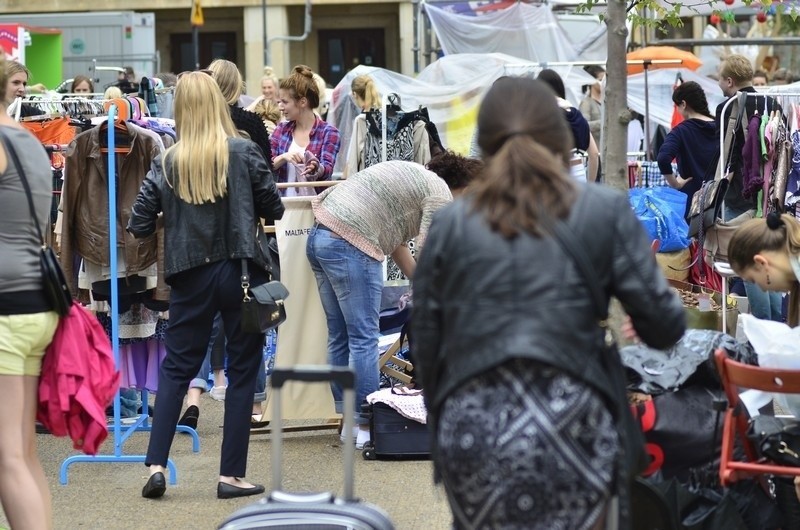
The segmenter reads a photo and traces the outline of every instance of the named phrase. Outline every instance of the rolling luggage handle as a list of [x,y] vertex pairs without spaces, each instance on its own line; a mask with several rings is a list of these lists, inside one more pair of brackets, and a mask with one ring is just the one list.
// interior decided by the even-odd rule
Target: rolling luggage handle
[[341,386],[344,392],[344,423],[343,427],[344,437],[344,489],[343,496],[345,501],[354,500],[354,475],[355,441],[352,435],[355,419],[355,373],[348,367],[320,366],[297,366],[292,368],[276,368],[271,375],[271,386],[274,391],[272,397],[273,403],[272,446],[272,492],[280,492],[282,483],[282,460],[283,456],[282,441],[282,389],[285,383],[291,381],[316,382],[336,382]]

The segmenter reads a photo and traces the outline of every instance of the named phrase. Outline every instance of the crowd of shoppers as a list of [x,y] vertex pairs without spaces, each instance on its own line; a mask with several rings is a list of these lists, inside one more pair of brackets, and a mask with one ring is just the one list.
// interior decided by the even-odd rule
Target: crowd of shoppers
[[[606,331],[592,299],[595,290],[620,299],[639,338],[651,347],[664,349],[685,333],[684,311],[653,261],[647,236],[623,197],[593,183],[598,176],[605,69],[586,67],[595,82],[586,85],[578,109],[567,102],[563,80],[555,71],[544,69],[536,80],[503,76],[492,85],[479,110],[473,159],[446,150],[424,166],[407,160],[377,163],[324,190],[312,183],[330,180],[341,145],[339,131],[323,119],[326,86],[308,66],[298,65],[281,81],[265,69],[260,96],[246,109],[240,105],[245,83],[235,63],[218,58],[204,70],[178,75],[173,100],[179,141],[156,158],[138,194],[127,228],[136,238],[148,237],[163,223],[165,236],[165,277],[171,288],[169,323],[146,461],[150,474],[140,494],[153,500],[166,494],[166,465],[177,424],[197,429],[203,392],[226,403],[216,492],[223,499],[261,494],[265,487],[245,480],[250,428],[264,426],[262,404],[265,398],[264,335],[241,330],[241,258],[248,260],[252,286],[269,281],[269,268],[254,233],[260,218],[271,224],[283,216],[282,196],[310,195],[315,222],[305,248],[326,318],[328,363],[353,368],[356,375],[356,427],[340,436],[354,438],[359,449],[370,439],[369,417],[360,407],[379,386],[378,341],[384,258],[390,257],[413,283],[413,353],[428,410],[436,478],[444,485],[456,528],[524,527],[534,520],[540,528],[600,528],[614,498],[620,501],[625,519],[629,481],[638,471],[639,441],[628,436],[624,384],[615,375],[621,361],[604,341]],[[0,434],[0,502],[13,528],[51,527],[50,493],[36,453],[34,427],[37,382],[42,357],[59,320],[43,297],[34,222],[48,223],[51,168],[38,141],[5,114],[9,101],[24,95],[31,74],[20,62],[0,62],[0,135],[8,144],[0,144],[0,258],[13,265],[0,270],[0,381],[6,391],[5,425],[20,427]],[[780,319],[776,293],[790,291],[788,322],[796,326],[800,317],[800,224],[792,217],[772,215],[743,224],[730,243],[730,263],[743,280],[754,316]],[[717,168],[719,131],[728,124],[720,106],[712,117],[701,85],[689,81],[676,88],[672,99],[684,121],[671,130],[659,152],[658,164],[668,184],[686,193],[686,216],[692,196]],[[743,56],[731,55],[722,62],[718,87],[729,98],[770,80]],[[725,216],[730,218],[755,208],[755,202],[742,194],[741,133],[735,132]],[[362,112],[381,106],[380,91],[370,75],[359,75],[350,84],[353,101]],[[20,175],[9,162],[8,145],[22,152],[23,169],[34,193],[35,217],[28,210]],[[69,91],[94,94],[92,79],[76,75]],[[337,413],[342,413],[342,388],[331,386]],[[750,99],[745,116],[773,99]],[[276,183],[308,183],[312,186],[278,190]],[[120,83],[131,83],[133,71],[121,74]],[[22,117],[40,111],[23,104]],[[591,276],[581,266],[583,258],[591,264]],[[406,244],[414,239],[416,259]]]

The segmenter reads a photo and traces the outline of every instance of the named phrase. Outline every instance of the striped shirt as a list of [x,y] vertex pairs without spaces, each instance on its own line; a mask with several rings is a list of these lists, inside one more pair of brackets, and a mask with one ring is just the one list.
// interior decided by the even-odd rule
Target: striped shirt
[[452,200],[452,195],[445,181],[418,163],[403,161],[388,161],[368,167],[329,189],[313,199],[312,206],[317,222],[326,226],[369,256],[377,260],[382,260],[407,241],[416,238],[417,250],[422,247],[434,213]]

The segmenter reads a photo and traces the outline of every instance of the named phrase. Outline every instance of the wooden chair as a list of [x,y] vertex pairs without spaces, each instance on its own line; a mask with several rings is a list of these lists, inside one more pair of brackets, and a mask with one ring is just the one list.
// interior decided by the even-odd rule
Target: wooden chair
[[[800,476],[800,467],[791,467],[778,464],[764,458],[759,458],[755,448],[746,435],[748,428],[749,416],[739,396],[740,388],[759,390],[774,393],[800,394],[800,371],[775,369],[753,366],[737,362],[729,358],[723,349],[718,349],[715,353],[715,361],[727,399],[727,406],[724,417],[720,463],[720,477],[723,487],[747,477],[762,477],[766,475],[791,476]],[[734,442],[737,437],[743,446],[747,461],[737,461],[734,457]]]
[[[407,341],[407,337],[402,335],[381,355],[379,362],[379,368],[381,372],[406,384],[411,384],[412,378],[409,374],[413,368],[412,363],[399,357],[398,354]],[[390,361],[394,366],[389,366]],[[400,368],[399,371],[395,366]]]

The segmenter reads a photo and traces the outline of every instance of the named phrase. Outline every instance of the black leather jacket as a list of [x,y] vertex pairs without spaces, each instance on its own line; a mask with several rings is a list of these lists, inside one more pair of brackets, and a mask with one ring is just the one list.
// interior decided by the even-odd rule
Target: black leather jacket
[[139,238],[155,232],[158,214],[163,211],[165,232],[165,280],[177,273],[209,263],[226,259],[252,258],[258,266],[268,270],[268,264],[256,238],[258,217],[264,218],[269,225],[283,216],[284,208],[272,175],[258,146],[249,140],[233,138],[228,140],[230,155],[228,169],[228,186],[226,196],[214,202],[197,205],[187,203],[179,199],[165,179],[160,156],[155,159],[134,203],[127,230]]
[[[509,241],[490,229],[482,216],[471,211],[466,197],[437,211],[414,275],[414,302],[411,333],[415,368],[420,373],[433,430],[441,403],[456,389],[475,376],[514,358],[527,358],[551,365],[596,388],[603,395],[617,403],[624,392],[609,374],[609,359],[603,359],[602,334],[584,276],[554,238],[523,235]],[[669,288],[650,250],[648,237],[632,211],[625,196],[609,188],[593,184],[579,186],[581,195],[566,222],[591,260],[598,279],[608,297],[615,296],[621,301],[642,341],[655,348],[666,348],[679,340],[686,328],[684,311],[678,296]]]

